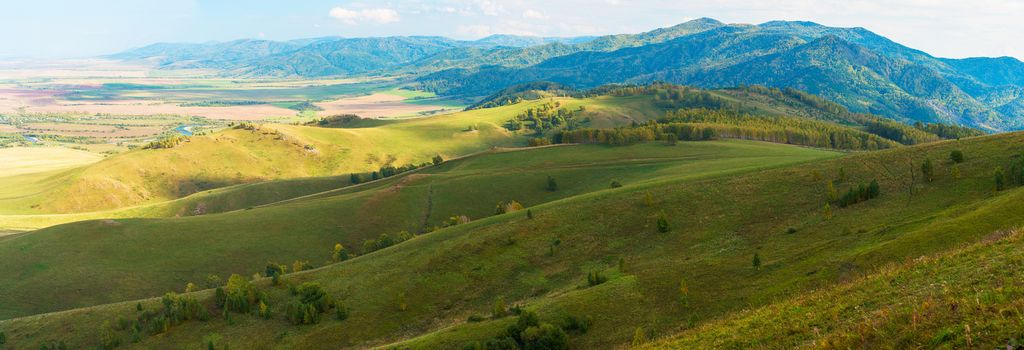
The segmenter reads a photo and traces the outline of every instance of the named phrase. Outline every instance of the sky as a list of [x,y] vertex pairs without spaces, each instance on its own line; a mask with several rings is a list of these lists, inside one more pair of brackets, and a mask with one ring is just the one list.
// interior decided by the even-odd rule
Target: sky
[[85,57],[113,53],[157,42],[201,42],[253,38],[280,40],[326,36],[356,37],[402,35],[438,35],[461,39],[475,39],[496,33],[547,36],[570,36],[636,33],[676,24],[700,17],[710,17],[729,23],[761,23],[772,20],[807,20],[838,27],[863,27],[903,44],[941,57],[1012,56],[1024,61],[1024,0],[608,0],[395,0],[387,1],[297,0],[6,0],[0,3],[0,57],[30,57],[53,58]]

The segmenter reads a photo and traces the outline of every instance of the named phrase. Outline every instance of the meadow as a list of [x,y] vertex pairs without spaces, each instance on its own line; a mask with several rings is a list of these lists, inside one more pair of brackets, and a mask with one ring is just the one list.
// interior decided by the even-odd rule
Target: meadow
[[[570,346],[584,348],[632,343],[639,330],[645,340],[668,337],[721,319],[840,283],[853,283],[880,270],[921,256],[938,255],[1019,225],[1020,188],[994,192],[991,169],[1011,162],[1024,145],[1021,134],[1007,134],[843,156],[811,149],[745,141],[680,143],[675,148],[656,143],[622,147],[596,146],[553,147],[468,158],[381,182],[379,191],[353,189],[250,210],[167,221],[137,220],[96,221],[57,227],[0,241],[22,250],[67,243],[75,235],[93,241],[117,238],[128,243],[95,252],[106,256],[112,254],[131,263],[88,269],[108,273],[138,266],[158,276],[143,278],[98,278],[76,282],[77,287],[120,293],[127,289],[110,281],[158,281],[175,272],[161,268],[172,261],[196,261],[204,257],[174,252],[175,260],[142,263],[132,247],[170,246],[149,241],[162,229],[178,240],[193,242],[209,237],[225,244],[214,257],[234,257],[257,250],[264,256],[237,268],[238,272],[259,271],[265,261],[328,260],[332,243],[360,234],[362,240],[381,234],[350,226],[350,219],[332,223],[314,221],[319,214],[368,216],[355,207],[342,205],[343,198],[365,196],[359,203],[382,203],[371,211],[407,224],[385,232],[420,228],[426,192],[440,199],[443,181],[425,182],[432,178],[473,179],[465,184],[453,183],[460,204],[488,193],[503,192],[489,177],[458,173],[479,168],[482,174],[515,174],[508,166],[538,169],[550,155],[558,165],[570,159],[586,164],[619,152],[624,160],[592,169],[566,165],[554,194],[543,188],[548,169],[520,176],[526,181],[514,191],[480,201],[481,212],[492,211],[495,200],[519,197],[530,211],[475,218],[472,222],[425,233],[403,243],[322,268],[284,276],[285,285],[316,281],[350,311],[346,320],[325,319],[316,325],[294,326],[279,313],[290,296],[286,286],[272,286],[269,279],[254,280],[277,315],[270,320],[245,315],[186,322],[156,336],[144,336],[131,344],[128,332],[114,330],[128,348],[162,348],[201,347],[212,338],[231,347],[262,348],[272,345],[308,348],[339,347],[457,348],[499,335],[516,316],[491,317],[497,299],[539,313],[541,321],[560,324],[568,315],[590,320],[589,332],[570,336]],[[64,340],[72,344],[94,344],[101,321],[136,317],[135,301],[0,322],[15,345]],[[872,180],[881,183],[881,197],[824,214],[830,181],[841,191]],[[248,223],[263,230],[238,229],[249,240],[264,242],[261,231],[280,227],[290,239],[250,248],[224,234],[230,228],[212,226],[213,219],[243,214],[231,224]],[[657,170],[630,166],[637,153],[684,152],[681,158],[696,158],[693,164],[666,162]],[[739,154],[751,154],[751,147],[785,152],[738,160],[753,167],[737,170],[736,164],[704,165],[722,159],[710,152],[736,147]],[[909,182],[907,161],[931,158],[939,163],[933,182]],[[65,254],[31,264],[38,267],[24,282],[70,268],[49,263],[74,258]],[[332,227],[330,237],[302,249],[289,245],[299,234]],[[608,174],[622,179],[620,189],[605,185],[607,178],[579,181],[621,167],[635,174]],[[944,161],[952,150],[963,150],[967,161],[958,164]],[[279,221],[302,212],[304,225],[288,225]],[[660,233],[655,222],[664,211],[670,230]],[[212,291],[191,293],[210,308]],[[964,342],[964,333],[955,333],[936,344]],[[608,281],[588,284],[587,275],[597,272]],[[142,309],[158,308],[159,299],[142,300]],[[210,258],[220,265],[234,264],[233,259]],[[47,336],[56,326],[64,331],[60,337]],[[593,190],[575,192],[574,185],[593,186]],[[69,277],[48,276],[41,281],[62,281]],[[536,193],[540,201],[529,200],[523,193]],[[562,198],[549,198],[564,190],[571,193]],[[413,212],[421,210],[403,220],[397,213]],[[307,256],[280,254],[291,249]],[[70,265],[89,266],[89,258]],[[56,233],[73,227],[74,235]],[[820,337],[801,327],[806,337]],[[756,253],[761,263],[750,265]],[[73,300],[55,295],[51,300]]]

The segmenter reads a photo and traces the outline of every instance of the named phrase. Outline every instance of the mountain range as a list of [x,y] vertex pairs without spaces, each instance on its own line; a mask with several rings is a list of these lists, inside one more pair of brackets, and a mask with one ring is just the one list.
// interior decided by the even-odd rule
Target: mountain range
[[640,84],[661,81],[711,88],[751,85],[798,88],[833,100],[856,112],[877,114],[904,121],[939,122],[972,126],[994,131],[1024,129],[1024,63],[1010,57],[953,59],[939,58],[905,46],[862,28],[839,28],[801,21],[773,21],[757,25],[724,23],[704,18],[643,33],[574,38],[548,38],[502,35],[471,41],[439,37],[319,38],[288,41],[244,40],[221,43],[191,44],[156,44],[110,56],[117,59],[150,61],[163,68],[213,68],[231,76],[316,77],[345,75],[401,75],[415,82],[420,88],[449,96],[485,96],[517,84],[536,81],[550,81],[582,89],[608,84]]

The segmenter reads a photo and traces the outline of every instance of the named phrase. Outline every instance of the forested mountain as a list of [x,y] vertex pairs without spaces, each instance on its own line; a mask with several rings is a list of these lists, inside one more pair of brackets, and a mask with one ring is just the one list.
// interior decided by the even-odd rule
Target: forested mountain
[[808,22],[770,22],[760,25],[721,25],[679,36],[668,41],[610,51],[589,50],[552,58],[528,67],[490,66],[450,69],[427,75],[419,79],[424,88],[443,94],[464,95],[482,95],[518,83],[541,80],[555,82],[579,88],[587,88],[610,83],[641,83],[663,81],[715,88],[752,84],[780,87],[793,87],[833,99],[856,112],[880,114],[894,118],[970,125],[990,129],[1016,129],[1024,125],[1017,117],[1022,111],[1021,91],[1019,79],[1022,63],[1011,58],[952,60],[940,59],[895,43],[862,28],[832,28]]
[[839,102],[854,112],[879,114],[896,119],[969,125],[994,131],[1024,128],[1024,63],[1012,58],[942,59],[899,44],[862,28],[833,28],[810,22],[773,21],[758,25],[728,24],[704,18],[643,33],[574,38],[550,38],[498,35],[471,42],[438,37],[322,38],[281,42],[250,40],[205,44],[157,44],[112,56],[119,59],[149,60],[170,68],[213,68],[233,76],[296,76],[307,77],[388,74],[412,75],[421,88],[443,95],[486,96],[517,84],[538,81],[549,81],[584,89],[612,83],[643,83],[662,81],[711,88],[751,85],[798,88]]

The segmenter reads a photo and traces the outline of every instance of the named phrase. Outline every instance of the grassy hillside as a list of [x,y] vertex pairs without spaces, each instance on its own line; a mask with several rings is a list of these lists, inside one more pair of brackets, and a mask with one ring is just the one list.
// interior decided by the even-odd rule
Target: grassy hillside
[[684,349],[700,347],[736,348],[998,348],[1021,342],[1019,312],[1023,295],[1020,286],[1023,256],[1020,230],[996,231],[980,243],[947,253],[924,257],[902,264],[894,264],[874,274],[831,288],[827,288],[751,310],[740,312],[653,344],[649,348]]
[[[190,141],[169,149],[139,150],[115,156],[83,168],[71,170],[43,179],[3,178],[0,183],[11,186],[0,200],[0,208],[6,214],[87,212],[127,207],[170,200],[209,189],[236,184],[278,179],[338,175],[375,170],[386,164],[401,165],[426,162],[437,153],[450,158],[497,147],[525,144],[526,135],[510,133],[500,125],[513,116],[548,101],[544,100],[484,110],[476,110],[449,115],[395,122],[371,128],[342,129],[284,125],[265,125],[257,130],[234,129],[205,136],[192,137]],[[648,102],[631,103],[629,98],[600,97],[591,99],[555,99],[567,107],[586,105],[593,110],[589,113],[595,125],[620,125],[625,122],[658,118],[662,112]],[[22,187],[29,180],[40,183]]]
[[[328,316],[317,325],[293,326],[280,314],[290,297],[287,288],[270,286],[268,280],[257,281],[275,315],[270,321],[235,313],[230,322],[218,316],[209,321],[189,321],[156,336],[146,334],[131,344],[126,331],[114,331],[129,347],[150,348],[201,347],[212,337],[234,348],[270,348],[276,346],[311,348],[398,344],[414,348],[456,348],[500,334],[515,317],[486,318],[498,298],[538,312],[542,321],[557,323],[569,315],[593,320],[588,333],[570,336],[570,345],[580,348],[607,347],[631,343],[638,327],[649,338],[665,337],[745,309],[756,308],[842,282],[853,282],[888,265],[953,249],[986,238],[993,232],[1020,225],[1021,189],[993,192],[992,168],[1009,165],[1024,148],[1024,134],[1007,134],[866,153],[767,170],[696,178],[667,178],[629,182],[622,188],[587,193],[543,204],[531,203],[532,220],[521,212],[492,217],[441,230],[336,265],[284,277],[287,284],[315,280],[350,309],[348,320],[338,321]],[[39,342],[65,340],[72,344],[97,344],[96,333],[103,321],[137,317],[133,302],[0,322],[13,344],[36,346]],[[875,179],[881,184],[880,197],[843,208],[835,207],[829,219],[823,212],[829,179],[840,192]],[[935,164],[935,180],[927,183],[920,181],[919,163],[927,157]],[[962,149],[966,155],[955,179],[947,157],[952,149]],[[660,212],[666,212],[671,232],[659,233],[655,225]],[[609,281],[589,287],[586,275],[598,271]],[[211,309],[210,291],[194,294]],[[757,269],[750,262],[756,253],[762,262]],[[159,301],[150,299],[143,308],[156,308]],[[480,322],[466,322],[470,315],[484,316]],[[684,304],[679,284],[687,286]]]
[[[577,146],[555,147],[495,153],[450,162],[415,173],[270,206],[218,214],[162,219],[133,219],[99,220],[68,224],[20,235],[0,242],[0,254],[9,257],[0,264],[22,273],[0,280],[0,285],[7,293],[0,297],[0,315],[10,317],[137,298],[180,288],[188,282],[203,282],[210,273],[225,277],[232,272],[248,275],[261,270],[267,260],[289,263],[295,260],[307,260],[318,266],[328,259],[331,247],[339,242],[359,253],[363,241],[385,233],[393,236],[403,230],[416,233],[431,229],[455,214],[477,219],[493,215],[497,202],[514,200],[528,206],[609,188],[613,179],[628,185],[671,179],[701,178],[835,156],[832,152],[770,144],[736,141],[688,143],[673,148],[657,143],[629,147]],[[74,296],[60,296],[57,286],[71,283],[81,292]],[[554,176],[559,186],[558,191],[546,191],[546,176]]]

